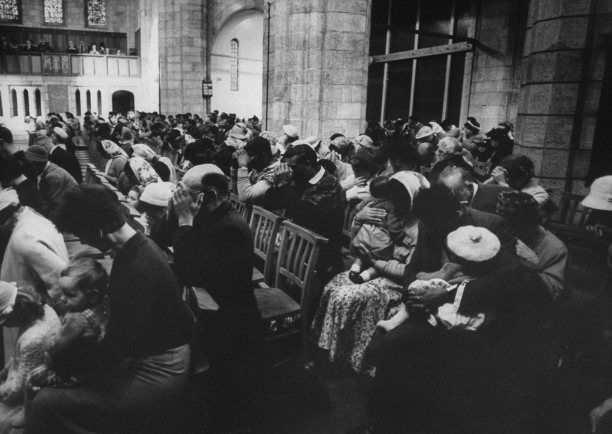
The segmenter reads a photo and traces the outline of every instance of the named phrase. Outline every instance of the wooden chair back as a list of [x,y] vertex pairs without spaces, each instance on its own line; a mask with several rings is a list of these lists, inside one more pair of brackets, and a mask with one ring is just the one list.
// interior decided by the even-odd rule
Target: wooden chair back
[[265,282],[270,283],[274,268],[274,249],[278,233],[279,233],[282,217],[277,215],[258,206],[253,206],[251,212],[249,224],[253,235],[254,243],[254,251],[255,255],[263,260],[264,264],[263,276]]
[[242,216],[246,221],[249,221],[249,206],[244,202],[240,200],[236,194],[232,193],[230,193],[230,203]]
[[315,273],[322,246],[327,243],[328,239],[288,221],[284,221],[281,225],[281,240],[276,269],[275,288],[284,288],[283,279],[298,287],[300,291],[299,304],[301,308],[301,317],[300,326],[303,354],[307,347],[308,323],[308,308],[310,300],[310,294],[315,277]]
[[580,206],[580,202],[584,199],[584,196],[577,194],[566,192],[562,193],[562,195],[558,214],[558,218],[554,219],[554,221],[565,225],[572,226],[584,227],[588,218],[591,213],[591,209]]

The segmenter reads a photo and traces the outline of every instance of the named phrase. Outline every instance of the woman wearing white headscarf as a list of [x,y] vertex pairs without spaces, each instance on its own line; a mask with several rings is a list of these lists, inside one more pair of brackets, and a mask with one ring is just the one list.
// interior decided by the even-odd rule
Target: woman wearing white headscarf
[[[412,215],[412,204],[420,190],[430,187],[428,181],[420,174],[408,171],[401,171],[392,176],[389,182],[402,199],[393,201],[404,204],[394,210],[396,217],[404,220],[403,234],[395,239],[392,260],[371,260],[367,262],[382,276],[361,284],[351,282],[348,270],[336,276],[326,285],[311,329],[318,347],[329,351],[329,360],[342,366],[348,366],[357,373],[362,373],[363,354],[376,328],[377,323],[394,315],[402,305],[402,280],[406,266],[410,261],[418,236],[418,219]],[[380,218],[365,218],[373,208],[368,207],[369,198],[361,205],[354,219],[354,225],[369,223],[378,224],[385,216],[381,210]]]
[[103,176],[113,185],[121,190],[122,188],[126,186],[126,181],[124,174],[124,168],[128,161],[127,153],[111,140],[101,140],[101,147],[107,159]]
[[134,156],[128,160],[128,163],[125,168],[125,172],[133,187],[137,187],[141,193],[147,185],[154,182],[162,182],[161,178],[151,165],[144,159],[140,157]]
[[152,148],[145,144],[136,144],[131,147],[135,156],[142,158],[148,162],[153,166],[158,162],[164,164],[168,168],[169,172],[169,177],[168,181],[176,185],[178,182],[178,177],[175,166],[169,158],[158,155]]

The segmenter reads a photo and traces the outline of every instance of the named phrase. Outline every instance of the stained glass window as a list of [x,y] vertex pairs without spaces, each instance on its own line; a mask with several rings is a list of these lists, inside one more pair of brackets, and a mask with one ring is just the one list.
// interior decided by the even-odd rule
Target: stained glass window
[[20,22],[20,7],[19,0],[0,0],[0,22]]
[[86,4],[87,10],[86,9],[87,17],[87,26],[106,26],[106,0],[87,0]]
[[230,91],[238,91],[239,89],[239,43],[237,39],[231,39],[231,50],[230,81]]
[[64,24],[64,19],[63,0],[44,0],[44,22],[48,24]]

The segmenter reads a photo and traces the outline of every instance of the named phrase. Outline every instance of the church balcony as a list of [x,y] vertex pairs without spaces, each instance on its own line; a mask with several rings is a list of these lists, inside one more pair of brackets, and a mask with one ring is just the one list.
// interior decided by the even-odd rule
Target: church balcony
[[24,53],[18,54],[0,55],[0,74],[48,76],[65,76],[72,77],[76,76],[97,77],[140,77],[140,58],[136,56],[111,55],[70,54],[62,53]]

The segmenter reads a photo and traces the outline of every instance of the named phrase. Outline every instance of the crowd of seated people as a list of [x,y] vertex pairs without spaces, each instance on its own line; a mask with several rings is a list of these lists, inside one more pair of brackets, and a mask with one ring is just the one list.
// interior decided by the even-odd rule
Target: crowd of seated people
[[50,42],[41,39],[36,45],[32,40],[28,39],[21,43],[14,40],[10,41],[4,36],[0,36],[0,55],[36,53],[57,53],[80,54],[94,54],[119,55],[126,54],[118,48],[116,49],[106,46],[105,42],[97,43],[92,41],[86,42],[82,40],[77,43],[69,39],[67,47],[53,47]]
[[[118,432],[134,429],[155,416],[176,414],[183,401],[197,353],[203,352],[210,363],[210,377],[203,394],[210,432],[252,430],[265,415],[267,366],[264,339],[269,327],[260,314],[253,281],[253,235],[245,219],[229,203],[231,191],[244,203],[264,208],[326,238],[316,268],[318,286],[308,302],[317,309],[309,320],[311,343],[323,351],[335,368],[372,377],[373,384],[367,408],[370,422],[363,432],[405,432],[445,421],[447,428],[491,432],[458,418],[469,407],[513,403],[498,413],[499,427],[512,420],[506,432],[530,431],[526,415],[537,386],[560,357],[570,297],[565,282],[568,248],[545,224],[551,196],[535,181],[533,161],[513,153],[512,125],[506,122],[482,135],[478,121],[471,116],[460,129],[449,121],[422,123],[414,117],[381,125],[368,121],[364,133],[352,138],[336,132],[328,139],[302,135],[294,125],[284,125],[281,131],[263,131],[257,116],[244,120],[225,113],[167,115],[133,111],[124,114],[110,112],[106,118],[87,111],[81,120],[69,113],[53,113],[29,121],[30,142],[25,147],[14,144],[10,130],[0,125],[0,307],[5,367],[0,378],[0,428],[25,428],[25,433]],[[603,241],[612,242],[612,181],[606,176],[595,182],[583,205],[594,210],[588,229]],[[586,421],[589,409],[594,431],[605,433],[612,417],[611,387],[605,396],[593,394],[581,415]],[[93,258],[71,257],[65,243],[71,235],[101,254],[113,252],[110,272]],[[204,288],[217,308],[201,310],[193,305],[193,287]],[[92,162],[84,179],[75,149],[89,150]],[[350,240],[345,240],[345,216],[349,215]]]

